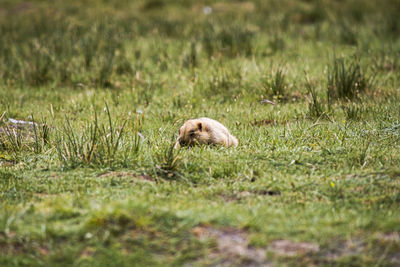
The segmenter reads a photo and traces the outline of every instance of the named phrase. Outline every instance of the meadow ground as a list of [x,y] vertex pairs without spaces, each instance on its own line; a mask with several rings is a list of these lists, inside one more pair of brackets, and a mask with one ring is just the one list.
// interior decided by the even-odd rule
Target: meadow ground
[[[0,266],[118,266],[177,265],[268,266],[287,265],[400,266],[400,39],[400,3],[396,0],[296,1],[292,0],[248,1],[161,1],[157,0],[123,1],[20,1],[0,0]],[[220,120],[240,141],[238,148],[202,147],[172,149],[179,127],[185,119],[205,116]],[[9,119],[35,121],[34,125],[18,124]]]

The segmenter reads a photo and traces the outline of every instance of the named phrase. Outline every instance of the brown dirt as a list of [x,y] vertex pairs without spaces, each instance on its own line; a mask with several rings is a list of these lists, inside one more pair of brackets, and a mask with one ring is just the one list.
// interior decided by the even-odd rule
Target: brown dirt
[[398,232],[393,232],[391,233],[381,233],[377,235],[378,238],[384,241],[389,242],[400,243],[400,233]]
[[334,246],[334,248],[330,250],[326,255],[325,253],[325,258],[329,260],[334,260],[339,258],[344,257],[350,256],[362,253],[365,247],[365,246],[361,240],[355,239],[356,240],[351,240],[340,242]]
[[212,265],[223,266],[269,266],[273,264],[266,257],[267,252],[271,252],[280,257],[290,257],[303,256],[320,252],[320,248],[317,244],[305,242],[297,242],[289,240],[277,240],[273,241],[265,248],[257,248],[250,246],[248,235],[244,230],[235,228],[215,228],[211,226],[199,226],[192,229],[193,234],[202,241],[206,241],[212,239],[216,241],[216,248],[212,249],[207,256],[209,260],[213,261]]
[[250,247],[247,235],[243,230],[232,228],[223,228],[221,229],[205,226],[194,227],[192,231],[193,234],[203,241],[211,238],[216,240],[217,246],[216,250],[211,252],[209,256],[212,259],[218,259],[218,265],[227,266],[267,266],[268,264],[266,257],[266,251],[265,249]]
[[315,253],[319,251],[319,246],[315,244],[311,243],[301,242],[296,242],[288,240],[275,240],[270,244],[269,249],[271,251],[276,254],[280,256],[295,256],[302,255],[310,253]]
[[116,171],[114,172],[108,172],[100,174],[96,177],[100,178],[115,177],[121,178],[119,177],[131,177],[136,178],[140,180],[151,181],[155,181],[155,178],[151,176],[147,175],[138,175],[134,173],[125,171]]

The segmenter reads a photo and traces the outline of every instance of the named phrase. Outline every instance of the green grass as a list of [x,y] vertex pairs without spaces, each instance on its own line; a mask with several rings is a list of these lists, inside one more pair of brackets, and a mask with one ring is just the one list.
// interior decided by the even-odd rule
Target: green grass
[[[0,266],[67,266],[227,265],[240,266],[265,263],[284,266],[313,265],[397,266],[400,262],[400,111],[399,100],[400,8],[398,1],[358,0],[334,1],[191,1],[35,1],[29,2],[0,0],[0,161]],[[205,116],[221,121],[240,140],[237,148],[207,147],[172,149],[179,128],[186,119]],[[229,232],[244,235],[249,243],[248,251],[261,250],[265,257],[261,262],[248,255],[238,254]],[[295,254],[274,248],[275,240],[286,240],[295,247]],[[35,122],[35,126],[15,126],[8,118]],[[300,251],[301,243],[317,245],[318,250]],[[198,229],[214,229],[206,238]],[[230,246],[220,245],[227,239]],[[263,103],[267,99],[277,104]]]

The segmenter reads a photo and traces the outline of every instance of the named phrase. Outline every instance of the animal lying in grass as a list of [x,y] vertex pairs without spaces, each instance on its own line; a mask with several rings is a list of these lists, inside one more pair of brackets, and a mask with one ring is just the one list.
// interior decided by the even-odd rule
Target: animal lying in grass
[[239,144],[237,138],[230,134],[227,128],[219,122],[215,120],[208,118],[200,118],[187,120],[179,130],[179,136],[175,144],[175,148],[179,148],[181,146],[208,145],[221,145],[227,147],[231,146],[235,147]]

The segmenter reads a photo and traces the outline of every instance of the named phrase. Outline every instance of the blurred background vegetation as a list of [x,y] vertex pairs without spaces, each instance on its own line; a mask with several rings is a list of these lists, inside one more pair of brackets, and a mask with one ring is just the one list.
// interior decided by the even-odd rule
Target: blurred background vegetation
[[325,42],[353,47],[364,53],[378,52],[383,50],[385,54],[378,67],[383,68],[398,68],[398,38],[400,34],[400,1],[396,0],[343,0],[339,1],[327,0],[211,1],[176,0],[120,1],[105,0],[63,1],[12,1],[0,0],[0,83],[9,86],[39,86],[49,84],[67,86],[75,86],[80,83],[97,87],[115,87],[133,84],[132,78],[138,73],[153,76],[155,66],[158,73],[170,71],[177,68],[191,68],[208,65],[210,59],[219,60],[238,57],[259,58],[270,57],[280,52],[294,54],[299,53],[297,46],[309,42]]

